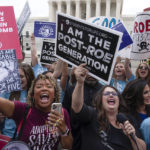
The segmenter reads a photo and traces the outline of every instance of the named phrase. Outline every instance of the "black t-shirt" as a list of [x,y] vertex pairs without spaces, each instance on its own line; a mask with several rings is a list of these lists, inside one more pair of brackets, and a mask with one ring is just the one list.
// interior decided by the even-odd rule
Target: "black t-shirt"
[[[73,146],[72,150],[80,150],[81,144],[81,138],[80,140],[81,134],[81,126],[79,122],[78,121],[74,121],[74,119],[72,119],[71,115],[71,111],[72,95],[73,91],[75,87],[75,83],[74,85],[68,85],[68,87],[66,89],[63,102],[63,107],[67,110],[70,115],[71,126],[71,130],[73,138]],[[103,86],[98,82],[93,86],[91,86],[87,84],[84,85],[84,103],[88,105],[88,106],[92,106],[92,102],[96,94],[100,89]]]
[[[72,111],[72,119],[74,123],[80,125],[80,134],[78,132],[78,136],[80,135],[80,137],[76,143],[78,142],[78,147],[76,146],[73,147],[73,150],[108,150],[107,146],[103,146],[105,145],[101,143],[101,140],[99,128],[100,124],[97,118],[97,111],[93,108],[89,106],[85,105],[84,105],[81,111],[77,114]],[[111,125],[110,126],[110,127],[108,131],[107,130],[108,139],[107,144],[115,150],[133,150],[129,138],[123,133],[122,129],[117,129]],[[135,128],[137,136],[139,137],[139,130]],[[132,124],[133,126],[135,125],[133,124]]]

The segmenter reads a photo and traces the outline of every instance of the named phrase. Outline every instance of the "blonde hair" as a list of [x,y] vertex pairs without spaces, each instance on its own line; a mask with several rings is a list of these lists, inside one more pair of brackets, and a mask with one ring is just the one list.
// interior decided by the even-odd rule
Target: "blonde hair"
[[36,79],[33,80],[31,87],[29,90],[27,98],[27,102],[29,106],[33,107],[34,105],[34,92],[35,84],[38,82],[36,81],[43,80],[49,80],[49,81],[54,87],[54,101],[52,102],[59,102],[60,100],[60,90],[58,84],[57,86],[57,82],[53,77],[41,74],[39,75],[38,75]]

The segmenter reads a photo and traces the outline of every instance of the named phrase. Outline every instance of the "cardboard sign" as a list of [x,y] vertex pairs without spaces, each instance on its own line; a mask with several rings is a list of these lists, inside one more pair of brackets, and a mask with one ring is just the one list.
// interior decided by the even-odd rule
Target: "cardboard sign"
[[116,52],[118,52],[122,36],[122,33],[111,29],[107,29],[103,27],[99,27],[89,23],[86,21],[60,13],[57,13],[57,29],[56,50],[56,56],[61,59],[71,64],[72,65],[77,66],[83,63],[87,64],[86,68],[90,71],[90,75],[91,75],[96,78],[96,79],[101,80],[107,84],[109,84],[111,78],[116,57]]
[[50,22],[45,22],[35,21],[34,24],[34,35],[35,37],[44,38],[50,38],[55,39],[56,35],[55,36],[56,30],[56,23]]
[[20,76],[18,70],[18,63],[16,57],[16,53],[14,49],[9,49],[11,50],[1,50],[0,53],[0,94],[3,93],[9,93],[13,91],[16,91],[21,90],[21,85]]
[[43,64],[52,64],[52,63],[57,61],[58,59],[59,58],[55,57],[55,52],[54,51],[55,47],[55,43],[44,41],[43,40],[43,44],[41,54],[40,62]]
[[137,14],[137,15],[134,22],[134,27],[132,36],[133,42],[131,50],[131,59],[137,59],[135,60],[144,59],[150,58],[150,11],[146,11],[148,12],[144,12]]
[[25,5],[18,20],[17,23],[18,33],[20,37],[22,32],[22,31],[31,13],[31,12],[28,1],[25,3]]
[[15,18],[14,11],[12,6],[1,6],[0,9],[0,50],[16,49],[17,60],[18,59],[22,59],[22,54],[20,45],[20,41],[19,40],[17,28]]
[[123,49],[124,48],[133,43],[133,42],[130,36],[122,22],[119,23],[112,27],[112,29],[117,30],[115,31],[119,31],[123,33],[122,40],[122,42],[121,42],[119,50]]
[[94,23],[95,25],[102,26],[110,28],[112,28],[112,27],[120,22],[120,19],[119,18],[111,17],[101,16],[99,17],[93,17],[88,19],[87,21],[91,23]]

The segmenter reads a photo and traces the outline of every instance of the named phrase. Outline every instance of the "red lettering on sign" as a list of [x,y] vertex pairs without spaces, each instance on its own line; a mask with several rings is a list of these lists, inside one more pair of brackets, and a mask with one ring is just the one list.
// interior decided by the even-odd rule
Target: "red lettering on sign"
[[150,20],[146,20],[146,30],[147,32],[150,31]]

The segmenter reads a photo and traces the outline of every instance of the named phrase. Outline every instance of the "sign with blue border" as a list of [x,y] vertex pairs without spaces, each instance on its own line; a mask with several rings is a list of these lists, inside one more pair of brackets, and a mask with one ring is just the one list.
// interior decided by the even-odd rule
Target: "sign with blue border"
[[35,37],[44,38],[48,38],[55,39],[56,33],[55,35],[56,31],[56,23],[52,22],[45,22],[35,21],[34,24],[34,35]]

